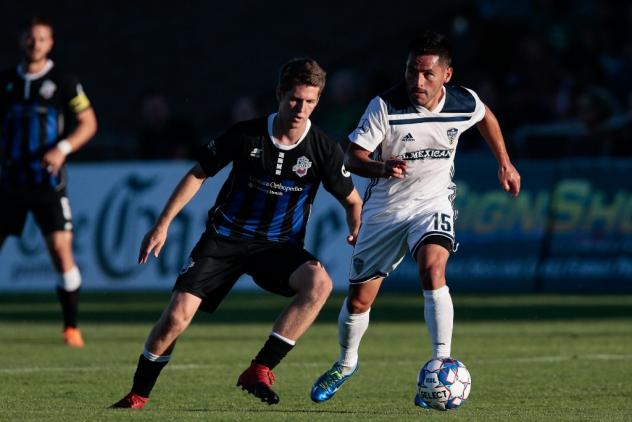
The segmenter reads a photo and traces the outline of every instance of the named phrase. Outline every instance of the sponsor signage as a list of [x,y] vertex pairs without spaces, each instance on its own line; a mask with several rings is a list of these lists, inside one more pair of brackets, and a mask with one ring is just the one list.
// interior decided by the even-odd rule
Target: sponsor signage
[[[137,260],[141,239],[153,224],[176,185],[193,163],[147,163],[125,162],[105,164],[77,164],[69,166],[69,193],[74,229],[74,247],[75,257],[82,273],[84,290],[171,289],[179,271],[189,263],[188,254],[204,230],[207,214],[230,170],[225,169],[214,177],[207,180],[200,191],[172,222],[167,240],[158,259],[151,256],[147,265],[138,265]],[[19,291],[50,290],[54,288],[56,280],[42,237],[33,219],[30,215],[21,238],[9,237],[0,251],[0,291]],[[347,231],[343,209],[324,189],[320,189],[312,215],[306,247],[319,256],[340,288],[345,288],[352,248],[345,241]],[[291,190],[297,189],[276,183],[253,180],[251,182],[266,189]],[[236,285],[241,289],[257,288],[247,276]]]
[[[601,292],[632,291],[632,186],[628,182],[632,177],[632,162],[624,160],[585,161],[573,160],[516,163],[522,175],[523,189],[518,199],[513,199],[498,186],[495,162],[464,154],[457,157],[456,172],[458,217],[455,222],[456,237],[459,247],[448,262],[447,275],[449,285],[459,291],[582,291]],[[171,225],[168,239],[159,258],[141,266],[136,263],[141,239],[156,219],[168,197],[192,163],[126,163],[78,164],[69,167],[69,190],[75,234],[74,248],[86,290],[129,289],[171,289],[178,273],[188,262],[188,254],[204,229],[207,213],[228,173],[228,168],[206,182],[199,193],[181,212]],[[337,290],[346,291],[352,248],[346,244],[347,229],[344,209],[324,189],[320,189],[311,214],[306,237],[306,248],[321,260],[332,277]],[[30,217],[21,238],[9,238],[0,252],[0,291],[52,290],[56,281],[42,238]],[[384,289],[419,290],[416,265],[408,256],[383,285]],[[286,190],[283,185],[250,180],[260,188]],[[257,288],[246,278],[238,283],[237,288]],[[362,192],[366,181],[353,177]]]

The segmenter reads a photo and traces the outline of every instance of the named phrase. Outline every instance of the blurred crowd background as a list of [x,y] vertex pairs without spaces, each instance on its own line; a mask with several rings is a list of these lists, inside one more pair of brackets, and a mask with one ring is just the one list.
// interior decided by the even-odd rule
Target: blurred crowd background
[[[454,83],[473,88],[499,117],[513,159],[612,156],[626,157],[632,153],[632,2],[589,0],[485,0],[430,2],[393,0],[383,3],[325,0],[312,4],[284,0],[275,2],[236,1],[228,2],[189,1],[176,3],[140,2],[1,1],[0,13],[0,65],[4,68],[15,65],[20,58],[17,43],[20,25],[36,14],[50,19],[54,23],[56,44],[52,57],[61,68],[78,75],[97,112],[100,130],[94,140],[76,155],[75,160],[191,159],[193,148],[228,128],[233,122],[266,114],[276,109],[275,90],[278,67],[292,57],[309,55],[319,61],[328,72],[328,84],[313,120],[334,138],[341,141],[355,126],[369,99],[397,82],[403,75],[408,42],[417,31],[427,28],[447,34],[454,45]],[[475,131],[469,131],[460,144],[461,151],[483,151],[486,146]]]

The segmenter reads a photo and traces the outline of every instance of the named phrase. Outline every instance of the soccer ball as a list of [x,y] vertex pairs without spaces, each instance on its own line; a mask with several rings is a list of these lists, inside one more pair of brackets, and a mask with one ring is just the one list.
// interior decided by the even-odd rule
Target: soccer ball
[[453,358],[434,358],[423,365],[419,372],[417,380],[417,392],[414,403],[421,407],[439,410],[453,410],[459,408],[468,398],[471,388],[471,377],[469,372],[463,363]]

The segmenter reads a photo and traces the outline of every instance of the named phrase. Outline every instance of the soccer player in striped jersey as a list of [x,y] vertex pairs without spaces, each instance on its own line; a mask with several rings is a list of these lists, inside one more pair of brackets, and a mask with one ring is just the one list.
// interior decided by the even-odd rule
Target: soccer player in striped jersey
[[152,251],[157,257],[166,240],[169,224],[186,203],[193,197],[207,177],[211,177],[231,162],[233,168],[209,213],[206,229],[176,281],[171,301],[150,333],[140,356],[130,393],[112,406],[122,408],[143,408],[162,369],[170,359],[178,337],[187,327],[198,309],[211,313],[215,310],[242,274],[249,274],[260,287],[273,293],[295,298],[277,319],[267,340],[250,365],[238,378],[237,385],[268,404],[279,403],[279,396],[270,388],[275,380],[272,370],[293,347],[317,316],[332,288],[331,280],[320,262],[302,247],[305,229],[313,201],[320,183],[346,208],[349,231],[348,242],[353,245],[359,228],[362,202],[343,163],[343,150],[308,120],[325,86],[325,72],[313,59],[293,59],[281,68],[277,91],[278,113],[237,124],[199,150],[197,163],[184,177],[171,196],[156,224],[142,242],[139,261],[144,264]]
[[[77,318],[81,275],[73,257],[71,211],[66,192],[66,174],[64,165],[69,154],[79,149],[95,135],[97,125],[95,115],[89,101],[77,79],[65,73],[48,57],[53,45],[53,28],[49,22],[40,18],[34,18],[25,26],[20,39],[23,60],[18,66],[0,73],[0,197],[5,205],[0,208],[0,247],[9,235],[21,235],[28,211],[32,213],[43,234],[55,269],[59,274],[57,290],[64,318],[63,338],[66,344],[72,347],[82,347],[84,342],[77,325]],[[69,124],[72,118],[77,123],[71,131]]]
[[515,197],[520,192],[520,176],[509,159],[498,121],[490,110],[470,88],[446,85],[452,78],[451,49],[445,37],[433,32],[426,32],[411,42],[403,81],[387,92],[376,97],[370,102],[358,126],[349,136],[351,142],[346,152],[346,165],[351,172],[372,179],[365,193],[361,227],[352,257],[349,292],[339,314],[339,333],[340,355],[332,367],[316,380],[311,392],[312,401],[320,402],[328,401],[358,368],[358,351],[362,337],[368,327],[370,309],[385,277],[397,268],[408,249],[417,264],[423,290],[425,320],[429,333],[434,357],[450,357],[453,322],[453,306],[444,273],[450,252],[456,251],[454,226],[456,214],[453,204],[456,188],[453,182],[455,154],[460,134],[475,125],[490,147],[499,165],[498,176],[502,188]]

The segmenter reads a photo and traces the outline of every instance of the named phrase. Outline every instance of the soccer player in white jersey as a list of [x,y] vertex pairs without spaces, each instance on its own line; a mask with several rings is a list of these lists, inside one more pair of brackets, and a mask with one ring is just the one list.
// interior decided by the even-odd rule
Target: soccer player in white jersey
[[349,291],[340,311],[338,323],[340,354],[333,366],[315,381],[311,393],[312,400],[319,403],[329,400],[358,367],[358,351],[362,337],[368,327],[370,309],[385,277],[397,267],[408,250],[417,263],[423,289],[424,315],[432,345],[433,357],[450,357],[453,322],[453,305],[445,277],[445,271],[450,252],[456,249],[454,226],[456,211],[453,207],[456,188],[452,180],[454,159],[459,136],[470,127],[476,126],[491,149],[499,165],[498,176],[502,188],[516,198],[520,190],[520,175],[510,161],[498,121],[492,112],[472,90],[463,87],[445,85],[452,78],[451,49],[444,35],[426,31],[411,42],[403,81],[387,92],[376,97],[370,102],[358,126],[349,136],[351,142],[346,152],[345,165],[351,172],[371,179],[365,195],[361,226],[351,263]]

